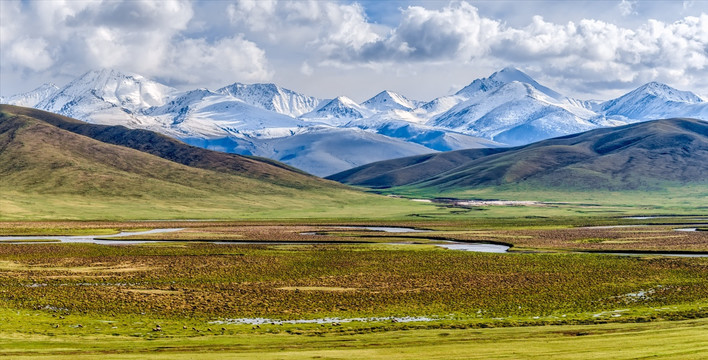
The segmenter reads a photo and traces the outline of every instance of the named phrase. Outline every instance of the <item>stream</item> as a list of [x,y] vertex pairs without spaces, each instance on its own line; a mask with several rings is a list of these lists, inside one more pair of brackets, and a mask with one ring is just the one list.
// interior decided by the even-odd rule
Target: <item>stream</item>
[[[50,236],[0,236],[0,243],[15,244],[42,244],[59,242],[64,243],[88,243],[110,245],[129,245],[162,242],[167,240],[122,240],[116,239],[122,237],[175,232],[184,228],[165,228],[145,231],[126,231],[111,235]],[[445,243],[433,245],[452,250],[488,253],[508,253],[511,247],[507,245],[481,242],[465,242],[445,241]],[[579,251],[576,253],[587,253],[624,256],[657,256],[680,257],[708,257],[708,253],[670,253],[606,251],[602,252],[587,252]],[[417,233],[432,232],[427,230],[400,227],[353,226],[341,226],[332,229],[360,229],[392,233]],[[289,241],[272,242],[262,241],[244,242],[236,241],[232,242],[224,241],[199,241],[219,244],[240,245],[254,244],[259,245],[307,245],[320,244],[324,242],[307,242]],[[590,228],[606,228],[636,226],[647,226],[639,225],[599,226]],[[697,227],[673,229],[675,231],[697,231]],[[417,244],[399,243],[393,243],[390,245],[409,246],[417,246]],[[305,232],[300,235],[319,235],[314,232]],[[693,226],[708,226],[708,224],[686,224]]]
[[[67,243],[88,243],[113,245],[124,244],[139,244],[149,242],[159,242],[159,240],[102,240],[105,238],[117,238],[130,236],[143,235],[174,232],[182,230],[184,228],[167,228],[163,229],[156,229],[145,231],[126,231],[111,235],[90,235],[68,236],[37,235],[31,236],[0,236],[0,243],[31,243],[54,243],[58,242]],[[41,241],[46,239],[46,242]]]

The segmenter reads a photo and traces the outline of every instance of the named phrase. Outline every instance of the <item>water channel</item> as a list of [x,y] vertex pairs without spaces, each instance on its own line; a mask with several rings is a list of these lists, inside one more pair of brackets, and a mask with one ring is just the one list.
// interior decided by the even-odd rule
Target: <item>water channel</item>
[[[119,240],[120,237],[176,232],[184,228],[165,228],[145,231],[127,231],[111,235],[50,236],[0,236],[0,243],[19,244],[60,243],[89,243],[109,245],[129,245],[162,242],[166,240]],[[488,253],[508,253],[511,247],[507,245],[481,242],[466,242],[444,241],[444,243],[433,244],[436,246],[452,250]],[[400,227],[361,226],[335,226],[332,230],[343,229],[359,229],[392,233],[419,233],[432,232],[429,230]],[[608,252],[580,252],[622,256],[660,256],[683,257],[708,257],[707,253],[666,253],[644,252]],[[304,242],[290,241],[273,242],[261,241],[246,242],[236,241],[232,242],[224,241],[202,241],[213,243],[239,245],[243,244],[266,245],[307,245],[320,244],[329,242]],[[639,224],[640,225],[626,225],[595,227],[591,228],[605,228],[639,226],[648,226]],[[697,228],[679,228],[674,231],[697,231]],[[300,235],[321,235],[325,237],[329,235],[312,232],[307,232]],[[392,244],[404,246],[418,246],[418,244],[400,243]],[[708,226],[708,224],[686,224],[693,226]]]

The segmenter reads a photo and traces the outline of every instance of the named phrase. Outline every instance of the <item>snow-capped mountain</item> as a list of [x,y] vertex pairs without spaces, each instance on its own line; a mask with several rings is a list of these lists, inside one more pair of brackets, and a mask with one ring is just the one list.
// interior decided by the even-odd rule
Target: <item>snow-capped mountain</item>
[[529,85],[538,91],[553,99],[562,100],[564,96],[540,84],[523,72],[513,67],[506,67],[501,70],[492,74],[487,78],[481,79],[477,79],[456,93],[456,95],[471,98],[481,93],[492,91],[497,89],[504,85],[514,82],[524,83]]
[[303,121],[292,117],[276,113],[248,104],[241,100],[228,95],[210,91],[206,89],[199,89],[181,93],[175,96],[163,106],[147,108],[143,112],[144,116],[154,118],[173,134],[179,137],[194,137],[215,138],[232,135],[248,134],[252,136],[258,134],[263,137],[283,136],[280,134],[290,134],[292,130],[306,125]]
[[48,84],[27,93],[0,100],[0,102],[39,108],[95,123],[118,125],[157,131],[195,145],[217,150],[272,158],[321,176],[338,172],[373,161],[438,151],[523,144],[551,137],[574,133],[598,127],[622,125],[632,122],[671,117],[691,117],[708,120],[708,103],[691,92],[677,90],[663,84],[649,83],[613,100],[603,102],[580,100],[565,96],[539,83],[518,69],[505,68],[485,78],[475,80],[453,95],[439,97],[426,103],[414,101],[390,91],[383,91],[360,104],[344,96],[328,100],[322,100],[270,84],[233,84],[214,91],[207,89],[180,91],[138,75],[109,70],[90,71],[61,88]]
[[605,102],[601,104],[601,109],[607,117],[614,117],[631,121],[639,121],[649,119],[656,119],[681,116],[694,116],[700,113],[705,106],[699,106],[706,103],[705,101],[691,92],[677,90],[667,85],[655,82],[650,82],[618,98]]
[[51,96],[38,103],[34,107],[91,122],[112,125],[123,125],[137,127],[148,127],[155,125],[151,119],[140,117],[142,110],[150,107],[163,105],[169,96],[176,93],[176,89],[169,87],[135,74],[122,73],[115,70],[104,69],[88,72],[58,90]]
[[248,84],[234,83],[234,84],[224,87],[215,92],[225,94],[232,96],[241,100],[248,104],[267,110],[293,117],[297,117],[304,114],[315,110],[322,100],[314,97],[303,95],[288,89],[282,88],[274,84]]
[[408,142],[419,144],[431,149],[439,151],[448,151],[454,149],[459,149],[489,147],[498,147],[503,145],[490,140],[449,130],[418,123],[417,118],[411,117],[406,117],[411,113],[406,113],[400,110],[391,110],[391,111],[379,113],[365,119],[353,120],[346,125],[349,127],[355,127],[373,132],[390,137],[404,140]]
[[35,107],[40,102],[50,97],[58,91],[59,87],[52,83],[45,83],[39,87],[28,92],[11,96],[6,99],[1,97],[0,98],[0,103],[26,107]]
[[356,119],[360,119],[372,115],[371,111],[363,106],[358,104],[351,99],[345,96],[339,96],[326,103],[326,104],[314,111],[302,116],[302,118],[312,121],[316,121],[332,125],[339,126],[344,125],[350,121]]
[[412,101],[401,95],[387,90],[385,90],[362,103],[361,105],[370,110],[378,112],[392,110],[412,110],[416,108],[416,102]]
[[521,71],[509,67],[486,78],[476,80],[454,95],[459,99],[465,99],[441,114],[430,119],[427,124],[431,126],[451,129],[466,134],[474,135],[510,145],[520,145],[548,138],[588,130],[598,126],[589,120],[595,118],[597,114],[552,90],[539,84]]

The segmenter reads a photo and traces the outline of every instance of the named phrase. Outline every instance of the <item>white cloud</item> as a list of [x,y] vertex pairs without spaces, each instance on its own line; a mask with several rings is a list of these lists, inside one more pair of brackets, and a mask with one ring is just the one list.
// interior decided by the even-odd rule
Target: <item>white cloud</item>
[[707,2],[653,2],[619,1],[598,5],[591,1],[577,3],[578,11],[569,12],[569,5],[548,6],[544,1],[520,2],[513,8],[502,2],[483,2],[474,7],[470,1],[433,2],[401,2],[395,17],[389,13],[394,6],[388,5],[382,26],[380,7],[343,0],[235,0],[220,2],[194,2],[190,0],[64,0],[42,1],[0,0],[0,71],[4,77],[0,88],[6,96],[10,87],[30,86],[25,79],[33,78],[33,84],[51,80],[61,83],[90,69],[104,67],[130,71],[185,87],[218,86],[235,81],[276,81],[295,88],[305,88],[324,97],[354,89],[363,97],[366,88],[415,86],[412,79],[448,81],[444,84],[419,86],[428,90],[410,90],[428,98],[448,89],[449,83],[472,79],[510,64],[523,68],[560,90],[586,94],[603,87],[626,89],[651,80],[704,92],[708,91],[708,12]]
[[397,60],[430,61],[449,59],[460,59],[466,61],[487,55],[491,44],[485,40],[495,38],[498,34],[500,26],[498,21],[480,17],[476,8],[465,2],[459,2],[439,10],[430,10],[417,6],[412,6],[402,11],[402,19],[399,25],[392,31],[388,37],[368,44],[356,54],[365,60],[392,58]]
[[258,81],[268,79],[272,76],[264,51],[253,42],[246,40],[243,36],[230,34],[207,38],[189,35],[189,24],[194,15],[193,3],[184,0],[64,1],[63,0],[31,2],[27,4],[3,1],[0,43],[2,47],[2,71],[45,71],[51,73],[71,73],[75,76],[93,68],[115,68],[138,73],[150,77],[158,77],[178,83],[202,86],[206,84],[219,86],[234,79],[246,81]]
[[358,3],[344,4],[327,1],[306,0],[306,1],[242,0],[228,6],[227,11],[231,22],[234,27],[250,32],[254,37],[264,36],[266,40],[287,47],[298,47],[329,56],[334,56],[333,52],[351,48],[359,49],[364,45],[380,38],[375,25],[368,22],[363,8]]
[[210,84],[214,86],[223,85],[234,79],[249,82],[270,78],[272,74],[268,68],[265,56],[265,52],[253,43],[244,39],[241,35],[226,38],[210,43],[203,39],[189,39],[173,44],[168,50],[165,66],[155,74],[161,78],[170,79],[179,83],[196,84],[194,83]]
[[309,76],[313,75],[314,71],[314,70],[309,64],[306,60],[305,62],[303,62],[300,68],[300,72],[304,75]]
[[[699,74],[708,77],[708,15],[690,16],[673,23],[650,20],[640,27],[631,29],[603,21],[588,19],[560,24],[545,21],[541,16],[534,16],[526,27],[512,27],[493,19],[480,16],[477,9],[466,2],[454,2],[440,9],[432,10],[417,6],[412,6],[402,10],[400,23],[386,34],[354,45],[343,42],[329,42],[330,47],[318,54],[328,60],[320,63],[350,69],[354,66],[371,67],[397,67],[404,63],[425,63],[468,62],[484,59],[504,64],[510,63],[537,69],[541,73],[556,74],[556,80],[578,80],[577,88],[590,87],[597,83],[620,87],[652,80],[667,81],[677,85],[687,84]],[[636,4],[629,2],[620,4],[629,11],[635,12]]]
[[619,9],[622,16],[636,15],[637,13],[636,9],[637,3],[636,1],[626,0],[621,0],[619,4],[617,5]]
[[9,58],[13,65],[26,67],[35,71],[41,71],[47,69],[53,64],[53,60],[47,50],[47,43],[44,39],[38,38],[22,38],[12,43],[8,52]]

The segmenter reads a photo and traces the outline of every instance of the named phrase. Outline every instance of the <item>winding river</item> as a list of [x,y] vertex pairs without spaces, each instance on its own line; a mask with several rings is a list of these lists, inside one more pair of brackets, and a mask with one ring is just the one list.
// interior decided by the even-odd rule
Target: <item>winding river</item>
[[[145,231],[126,231],[111,235],[50,236],[0,236],[0,243],[18,244],[65,243],[88,243],[110,245],[128,245],[163,242],[168,240],[118,240],[122,237],[175,232],[184,228],[165,228]],[[452,250],[488,253],[508,253],[511,247],[507,245],[481,242],[466,242],[446,241],[433,245]],[[708,257],[708,253],[671,253],[606,251],[600,252],[585,252],[579,251],[576,253],[587,253],[624,256],[659,256],[682,257]],[[418,229],[403,227],[357,226],[336,226],[331,229],[359,229],[392,233],[420,233],[431,232],[431,230]],[[199,241],[220,244],[246,244],[269,245],[304,245],[321,244],[321,242],[301,242],[293,241],[269,242],[265,241],[257,242]],[[638,225],[627,225],[592,227],[593,228],[605,228],[635,226],[647,226],[640,224]],[[674,231],[697,231],[697,228],[678,228]],[[394,243],[391,245],[412,246],[419,246],[419,244],[399,243]],[[708,226],[708,224],[685,224],[692,226]],[[318,235],[318,233],[306,232],[301,235]]]

